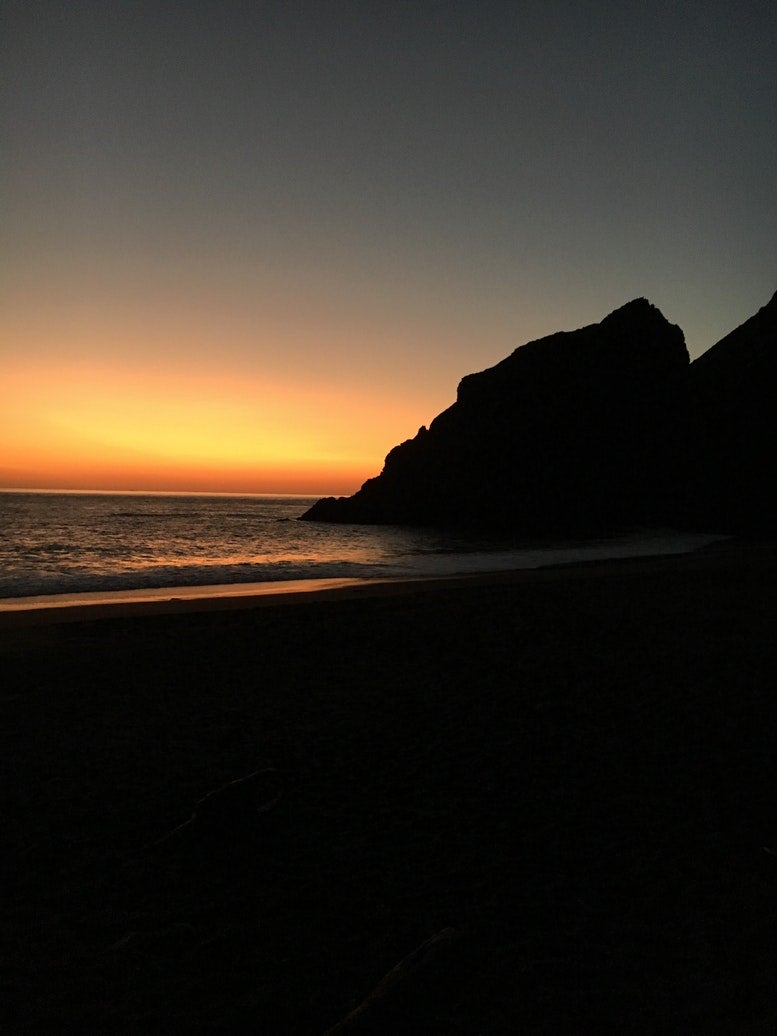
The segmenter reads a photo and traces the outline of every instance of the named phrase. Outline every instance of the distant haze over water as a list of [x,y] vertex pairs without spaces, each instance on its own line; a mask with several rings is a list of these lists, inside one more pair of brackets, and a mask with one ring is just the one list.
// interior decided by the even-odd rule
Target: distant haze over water
[[495,538],[474,538],[432,530],[384,526],[330,525],[296,521],[315,499],[297,496],[235,496],[183,494],[0,492],[0,599],[76,593],[341,578],[393,579],[496,571],[615,557],[688,552],[718,537],[652,530],[597,541],[518,544]]

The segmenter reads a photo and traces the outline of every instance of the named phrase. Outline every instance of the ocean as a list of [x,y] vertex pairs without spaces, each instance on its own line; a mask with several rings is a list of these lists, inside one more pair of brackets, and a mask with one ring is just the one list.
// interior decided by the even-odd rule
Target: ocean
[[268,583],[290,583],[301,580],[398,579],[445,576],[652,554],[685,553],[719,538],[664,530],[645,530],[622,536],[586,542],[515,543],[497,539],[391,526],[332,525],[297,521],[316,498],[296,496],[0,491],[0,607],[18,607],[24,599],[68,595]]

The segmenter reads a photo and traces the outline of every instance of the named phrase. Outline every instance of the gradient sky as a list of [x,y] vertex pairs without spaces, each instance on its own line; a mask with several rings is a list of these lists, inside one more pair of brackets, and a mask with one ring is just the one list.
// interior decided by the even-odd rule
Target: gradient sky
[[0,486],[348,493],[380,470],[385,453],[452,402],[461,376],[491,365],[531,338],[592,323],[635,296],[646,296],[683,329],[694,358],[766,303],[777,287],[777,3],[764,2],[422,2],[354,0],[304,2],[9,0],[2,3],[2,277],[0,296]]

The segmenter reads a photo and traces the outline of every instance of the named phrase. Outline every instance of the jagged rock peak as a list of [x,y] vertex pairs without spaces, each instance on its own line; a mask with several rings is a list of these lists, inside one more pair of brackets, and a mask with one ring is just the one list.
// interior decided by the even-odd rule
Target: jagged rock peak
[[660,309],[643,296],[632,300],[608,314],[600,323],[599,327],[607,327],[611,325],[624,326],[634,323],[647,326],[668,326],[677,327],[669,322]]
[[626,315],[652,313],[658,313],[663,319],[663,315],[660,310],[645,297],[638,297],[617,308],[605,317],[602,322],[609,320],[619,314]]
[[659,309],[640,296],[608,314],[601,322],[570,331],[560,331],[520,346],[493,367],[464,377],[459,385],[457,398],[460,403],[480,402],[484,393],[501,392],[509,381],[514,391],[531,379],[538,391],[551,392],[577,379],[624,377],[628,379],[651,372],[654,377],[687,368],[689,358],[682,330],[669,322]]

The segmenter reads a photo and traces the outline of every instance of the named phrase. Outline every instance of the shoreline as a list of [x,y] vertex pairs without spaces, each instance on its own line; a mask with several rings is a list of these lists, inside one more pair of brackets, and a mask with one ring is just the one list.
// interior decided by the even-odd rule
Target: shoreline
[[723,536],[689,551],[573,560],[524,567],[442,575],[415,575],[387,577],[339,577],[224,584],[216,584],[70,593],[0,599],[0,632],[23,627],[141,616],[245,610],[282,604],[311,603],[352,597],[399,596],[447,588],[456,589],[520,583],[617,571],[624,574],[670,564],[695,567],[715,559],[714,563],[739,562],[748,554],[760,556],[775,549],[771,543]]

